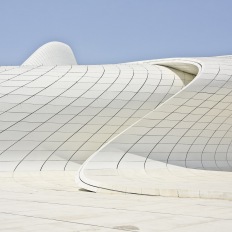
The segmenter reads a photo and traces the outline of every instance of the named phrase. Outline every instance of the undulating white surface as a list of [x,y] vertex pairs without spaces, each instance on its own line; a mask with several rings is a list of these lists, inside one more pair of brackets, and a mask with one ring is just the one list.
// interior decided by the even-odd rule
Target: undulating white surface
[[231,56],[202,58],[181,58],[156,60],[110,65],[78,65],[70,47],[62,43],[52,42],[41,47],[20,66],[0,66],[0,231],[172,231],[230,231],[232,227],[232,177],[232,60]]
[[183,88],[195,76],[182,72],[176,73],[168,68],[146,64],[123,64],[119,65],[78,66],[24,66],[16,67],[12,70],[7,70],[0,73],[0,121],[0,171],[65,170],[77,170],[82,163],[105,143],[117,135]]
[[[188,63],[197,66],[199,71],[196,77],[185,88],[151,111],[106,144],[87,160],[77,176],[77,182],[83,187],[93,191],[116,191],[141,194],[186,197],[200,197],[207,198],[232,199],[232,152],[231,140],[232,136],[231,127],[232,98],[231,79],[232,72],[231,57],[224,57],[185,59],[173,59],[154,61],[147,61],[148,64],[156,64],[174,67],[188,72]],[[190,66],[190,72],[194,74],[194,69]]]

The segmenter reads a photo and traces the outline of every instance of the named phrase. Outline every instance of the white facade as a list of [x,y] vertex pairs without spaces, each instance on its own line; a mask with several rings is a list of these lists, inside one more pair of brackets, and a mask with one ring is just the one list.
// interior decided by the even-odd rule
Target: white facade
[[55,42],[45,45],[39,49],[20,66],[16,67],[0,67],[0,171],[4,172],[47,171],[79,171],[75,178],[79,185],[87,190],[104,192],[113,191],[151,195],[232,199],[232,133],[231,129],[232,125],[231,117],[232,111],[232,87],[231,82],[232,68],[230,56],[205,58],[185,58],[156,60],[112,65],[76,65],[76,60],[70,48],[62,43]]

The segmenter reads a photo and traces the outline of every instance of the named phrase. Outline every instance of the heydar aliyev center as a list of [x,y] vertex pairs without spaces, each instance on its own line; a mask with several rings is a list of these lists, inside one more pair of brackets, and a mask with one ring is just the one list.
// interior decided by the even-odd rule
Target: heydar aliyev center
[[51,42],[39,48],[20,66],[1,66],[0,74],[0,171],[7,173],[26,173],[54,171],[58,173],[68,171],[74,171],[75,175],[74,185],[95,192],[117,192],[147,195],[226,199],[232,200],[232,56],[201,58],[183,58],[152,60],[110,65],[78,65],[71,49],[68,45],[58,42]]
[[105,65],[78,65],[70,47],[60,42],[50,42],[39,48],[21,66],[0,66],[0,231],[105,231],[170,231],[174,232],[207,231],[230,231],[232,224],[231,215],[232,201],[232,56],[189,58],[174,58]]

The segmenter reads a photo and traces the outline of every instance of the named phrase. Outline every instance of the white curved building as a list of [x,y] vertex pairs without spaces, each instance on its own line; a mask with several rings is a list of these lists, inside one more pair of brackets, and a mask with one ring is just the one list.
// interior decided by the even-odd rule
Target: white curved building
[[52,42],[41,47],[19,67],[0,67],[0,171],[8,173],[31,173],[51,171],[79,171],[75,178],[78,184],[85,189],[98,192],[120,192],[153,195],[228,199],[232,200],[232,105],[232,87],[231,83],[232,65],[230,56],[203,58],[176,58],[110,65],[78,65],[70,47],[58,42]]
[[48,66],[61,65],[76,65],[77,63],[74,55],[70,47],[66,44],[59,42],[50,42],[42,46],[31,55],[22,65],[44,65]]

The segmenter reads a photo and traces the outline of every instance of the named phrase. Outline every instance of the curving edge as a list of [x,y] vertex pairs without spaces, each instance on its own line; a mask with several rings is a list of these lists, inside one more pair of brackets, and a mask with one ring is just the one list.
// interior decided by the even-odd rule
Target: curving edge
[[[212,198],[232,200],[232,166],[231,157],[229,154],[232,149],[230,136],[231,136],[230,126],[226,133],[219,136],[217,132],[218,128],[224,128],[230,119],[230,116],[224,116],[228,109],[228,105],[222,105],[222,98],[217,98],[218,94],[223,95],[223,100],[229,95],[228,91],[222,92],[222,90],[214,88],[219,80],[221,85],[227,89],[231,89],[230,85],[229,78],[225,79],[225,72],[220,66],[227,65],[228,59],[219,57],[221,58],[203,59],[170,59],[154,61],[145,61],[151,64],[157,64],[174,69],[194,74],[199,70],[197,75],[192,82],[165,102],[139,120],[102,147],[89,158],[83,165],[76,176],[76,181],[79,186],[88,190],[98,192],[119,192],[137,194],[184,197],[189,197]],[[137,134],[137,138],[130,142],[130,146],[126,148],[119,147],[123,142],[133,134]],[[227,151],[226,160],[222,160],[221,147],[226,147]],[[164,128],[165,134],[159,129]],[[205,126],[200,127],[203,122]],[[151,141],[146,143],[140,141]],[[217,128],[214,127],[217,121]],[[217,143],[211,144],[217,140]],[[224,138],[227,138],[226,143]]]

